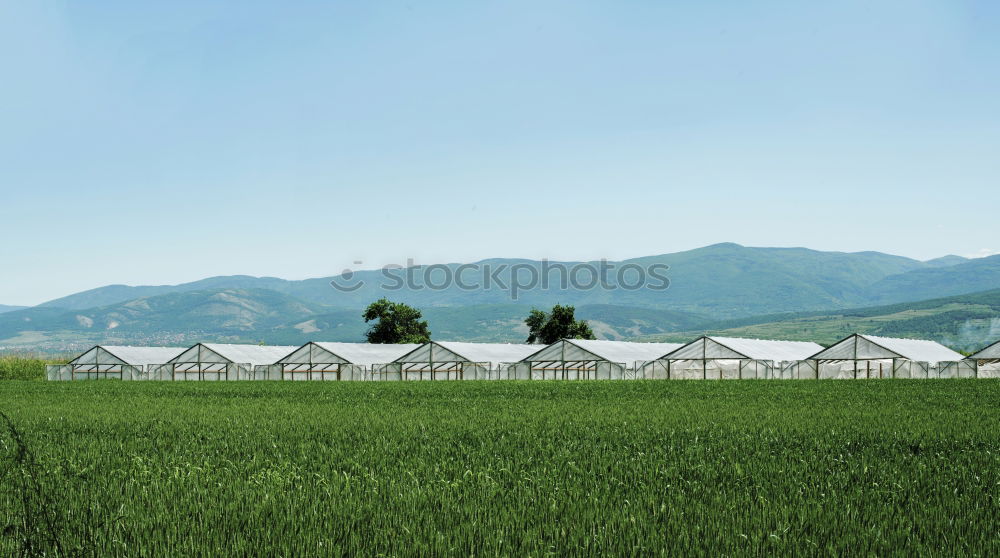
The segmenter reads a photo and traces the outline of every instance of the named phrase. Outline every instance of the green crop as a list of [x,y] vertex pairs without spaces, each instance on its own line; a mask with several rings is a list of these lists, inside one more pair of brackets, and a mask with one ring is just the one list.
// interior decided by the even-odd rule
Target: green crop
[[1000,554],[1000,382],[989,380],[894,380],[890,381],[700,381],[309,383],[0,382],[0,555],[195,556],[433,555],[528,556],[553,555],[904,555],[953,554],[987,556]]
[[5,355],[0,355],[0,380],[43,380],[47,377],[45,368],[47,364],[63,363],[66,360],[44,360],[31,355],[9,354]]

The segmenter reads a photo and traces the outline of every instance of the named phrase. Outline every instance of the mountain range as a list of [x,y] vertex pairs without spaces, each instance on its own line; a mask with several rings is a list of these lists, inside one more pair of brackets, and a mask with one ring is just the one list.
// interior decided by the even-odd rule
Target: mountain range
[[[110,285],[46,302],[40,306],[80,310],[170,293],[219,289],[268,289],[304,300],[336,308],[361,308],[374,299],[389,293],[395,299],[415,305],[437,306],[483,304],[507,304],[548,305],[555,297],[571,304],[613,304],[681,310],[717,317],[742,317],[771,312],[814,310],[911,300],[985,290],[996,285],[1000,256],[970,260],[953,255],[926,262],[875,252],[846,253],[817,251],[801,248],[753,248],[727,243],[683,252],[612,262],[619,267],[628,264],[647,266],[656,264],[669,266],[670,289],[663,291],[641,290],[566,289],[529,290],[512,302],[509,291],[496,284],[471,291],[452,285],[444,289],[384,290],[394,283],[379,270],[355,271],[352,281],[365,283],[363,287],[348,293],[331,288],[332,277],[292,281],[269,277],[231,276],[215,277],[179,285],[149,286]],[[541,274],[543,263],[534,260],[490,259],[475,263],[480,268],[521,265],[521,275]],[[600,262],[558,262],[567,267],[583,263],[596,265]],[[415,266],[417,279],[426,267]],[[456,270],[460,264],[448,264],[449,270]]]
[[[96,342],[183,344],[201,340],[282,343],[297,343],[312,339],[337,341],[361,340],[365,329],[359,313],[368,303],[383,296],[420,307],[437,339],[520,342],[525,336],[523,320],[530,307],[548,307],[556,303],[576,305],[579,317],[587,319],[600,337],[616,339],[663,337],[677,332],[722,331],[809,318],[808,313],[835,316],[835,311],[923,301],[986,291],[1000,287],[1000,256],[975,259],[949,256],[925,262],[877,252],[841,253],[795,248],[756,248],[727,243],[676,253],[612,262],[613,266],[668,266],[669,289],[621,289],[612,272],[610,282],[615,289],[540,287],[522,291],[516,301],[502,284],[471,290],[454,285],[431,290],[421,278],[433,267],[413,267],[417,288],[387,291],[385,287],[394,283],[380,270],[356,271],[349,280],[364,285],[348,293],[331,287],[331,281],[346,282],[344,277],[330,277],[292,281],[269,277],[223,276],[178,285],[144,286],[111,285],[66,296],[35,307],[0,312],[0,347],[15,348],[69,349]],[[478,262],[478,269],[517,266],[519,279],[541,274],[546,263],[530,260],[491,259]],[[975,319],[987,319],[997,307],[972,304],[975,308],[962,306],[957,312],[977,311]],[[958,335],[956,331],[939,331],[937,336]],[[447,269],[454,273],[459,264],[448,264]],[[583,262],[562,262],[568,268]]]

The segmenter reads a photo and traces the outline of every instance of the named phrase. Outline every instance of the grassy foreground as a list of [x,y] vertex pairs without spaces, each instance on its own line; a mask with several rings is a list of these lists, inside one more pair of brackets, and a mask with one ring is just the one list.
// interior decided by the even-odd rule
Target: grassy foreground
[[358,383],[242,383],[0,382],[0,409],[11,421],[0,425],[0,556],[28,553],[152,556],[177,555],[478,555],[785,554],[828,555],[941,554],[994,555],[1000,554],[1000,382],[988,380],[895,381]]

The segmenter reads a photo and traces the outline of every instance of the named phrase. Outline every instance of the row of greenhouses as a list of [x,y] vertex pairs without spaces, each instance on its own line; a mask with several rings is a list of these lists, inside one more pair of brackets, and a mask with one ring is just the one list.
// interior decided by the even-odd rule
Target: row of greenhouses
[[454,342],[434,341],[421,344],[386,344],[310,342],[300,346],[276,346],[200,343],[190,347],[140,347],[97,345],[65,364],[47,367],[48,380],[88,380],[99,379],[188,381],[263,380],[308,381],[550,380],[701,379],[865,379],[888,378],[969,378],[1000,377],[1000,340],[967,358],[935,341],[892,338],[855,334],[825,348],[817,343],[704,336],[686,344],[591,340],[563,340],[547,345]]

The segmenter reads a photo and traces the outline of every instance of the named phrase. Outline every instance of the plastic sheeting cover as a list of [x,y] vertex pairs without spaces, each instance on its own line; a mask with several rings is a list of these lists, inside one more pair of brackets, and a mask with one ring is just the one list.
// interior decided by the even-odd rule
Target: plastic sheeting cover
[[813,342],[735,338],[720,337],[712,336],[710,339],[743,355],[754,360],[766,360],[778,362],[785,361],[803,360],[821,350],[822,346]]
[[678,343],[650,343],[602,340],[575,340],[562,340],[540,349],[520,360],[533,362],[540,361],[560,361],[564,359],[568,361],[601,360],[626,364],[630,366],[635,362],[653,360],[666,353],[681,347]]
[[449,342],[431,342],[421,345],[416,349],[397,358],[392,362],[430,362],[432,355],[435,362],[472,362],[497,364],[503,362],[513,362],[518,361],[539,349],[536,345],[492,343]]
[[352,343],[316,342],[315,345],[327,351],[344,359],[349,363],[367,366],[391,362],[419,347],[419,344],[386,344]]
[[968,357],[969,359],[984,360],[1000,359],[1000,341],[998,341],[988,346]]
[[909,360],[930,362],[951,361],[963,360],[962,355],[934,341],[883,337],[861,334],[854,334],[830,347],[815,354],[809,358],[817,360],[866,360],[890,358],[905,358]]
[[785,361],[802,360],[824,349],[819,344],[809,342],[706,336],[691,342],[667,354],[662,355],[658,358],[673,360],[732,359],[744,359],[780,362]]
[[101,364],[111,364],[115,362],[105,358],[109,355],[121,362],[118,363],[136,366],[145,366],[151,364],[163,364],[178,356],[188,348],[181,347],[150,347],[128,346],[98,345],[89,349],[70,362],[70,364],[95,364],[95,359],[99,359]]
[[[216,344],[206,343],[196,345],[187,349],[169,362],[174,363],[184,363],[199,362],[199,359],[205,359],[201,362],[219,362],[219,358],[213,358],[211,354],[207,355],[202,351],[198,351],[199,347],[206,349],[221,358],[223,362],[256,365],[263,365],[272,364],[290,354],[300,347],[294,346],[272,346],[229,344]],[[207,361],[206,356],[212,359]]]

